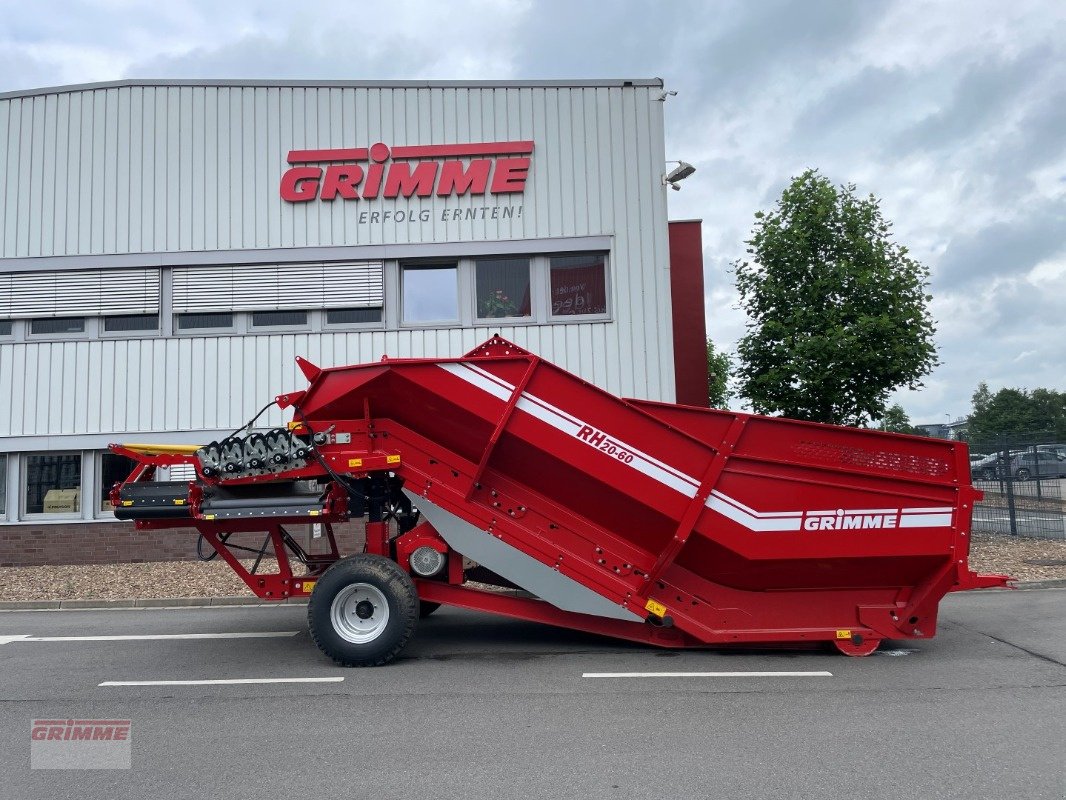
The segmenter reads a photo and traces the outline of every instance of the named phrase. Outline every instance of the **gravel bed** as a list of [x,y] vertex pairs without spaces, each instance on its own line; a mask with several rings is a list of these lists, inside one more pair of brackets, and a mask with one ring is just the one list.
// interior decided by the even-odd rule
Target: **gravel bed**
[[[44,566],[0,568],[0,601],[70,600],[77,599],[107,600],[152,598],[215,597],[255,596],[226,563],[219,559],[210,562],[192,561],[154,562],[130,564]],[[264,558],[258,571],[262,573],[277,572],[276,560]],[[254,560],[241,560],[250,570]],[[296,571],[298,575],[302,567],[297,565]]]
[[[210,562],[190,561],[129,564],[0,568],[0,601],[71,600],[99,600],[153,598],[255,596],[220,558]],[[970,567],[980,572],[1008,574],[1020,581],[1066,579],[1066,565],[1036,564],[1027,562],[1066,562],[1066,541],[1037,539],[979,532],[973,532]],[[274,572],[277,566],[273,559],[263,559],[260,572]]]
[[1038,561],[1066,563],[1066,540],[1032,538],[1005,534],[974,531],[972,537],[970,560],[970,568],[977,572],[1007,574],[1019,581],[1034,581],[1066,579],[1066,566],[1028,563]]

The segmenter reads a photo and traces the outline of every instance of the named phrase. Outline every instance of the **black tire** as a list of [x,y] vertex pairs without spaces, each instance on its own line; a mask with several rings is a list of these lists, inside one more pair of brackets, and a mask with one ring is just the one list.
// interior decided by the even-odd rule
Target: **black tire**
[[339,665],[347,667],[381,666],[390,662],[402,651],[414,632],[419,615],[419,600],[412,578],[392,560],[377,555],[359,554],[340,560],[330,567],[316,583],[309,602],[308,619],[311,636],[319,648]]
[[441,604],[427,601],[420,601],[419,610],[419,617],[423,619],[429,616],[439,609]]
[[1019,468],[1015,474],[1015,478],[1019,481],[1027,481],[1030,477],[1030,473],[1028,469],[1024,468]]

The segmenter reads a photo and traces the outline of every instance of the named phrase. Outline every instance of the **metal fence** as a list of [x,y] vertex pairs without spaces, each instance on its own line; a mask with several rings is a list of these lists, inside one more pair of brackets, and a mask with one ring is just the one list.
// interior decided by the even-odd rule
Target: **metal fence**
[[1066,540],[1066,506],[1063,499],[1063,490],[1066,483],[1066,444],[1054,442],[1038,436],[1003,436],[991,441],[969,442],[971,457],[971,474],[974,486],[984,492],[984,498],[974,508],[973,529],[1033,537]]

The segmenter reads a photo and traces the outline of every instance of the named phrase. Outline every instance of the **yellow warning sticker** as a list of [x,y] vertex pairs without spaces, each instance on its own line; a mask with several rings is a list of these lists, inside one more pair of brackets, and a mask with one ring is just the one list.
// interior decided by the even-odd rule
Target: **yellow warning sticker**
[[185,501],[184,499],[176,499],[173,501],[175,505],[182,505],[186,502]]
[[316,581],[303,581],[303,591],[307,592],[311,592],[315,585]]
[[361,467],[364,461],[360,458],[352,458],[348,460],[348,467],[351,468]]
[[310,516],[316,516],[320,515],[321,512],[318,510],[311,510],[308,512]]
[[654,615],[660,617],[664,617],[667,612],[667,607],[664,605],[650,598],[646,603],[645,608]]
[[121,501],[124,507],[130,506],[134,505],[132,500],[123,500],[124,501]]
[[397,464],[401,463],[401,456],[397,454],[395,455],[388,455],[386,461],[387,459],[387,464]]
[[837,629],[836,632],[836,639],[848,639],[852,638],[852,631],[849,629]]

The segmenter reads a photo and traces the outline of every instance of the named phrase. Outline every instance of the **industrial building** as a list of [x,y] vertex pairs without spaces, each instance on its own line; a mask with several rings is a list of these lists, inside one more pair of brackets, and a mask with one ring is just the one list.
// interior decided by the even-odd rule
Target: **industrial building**
[[[299,354],[324,367],[401,356],[460,356],[495,332],[617,394],[645,399],[706,404],[702,263],[699,221],[668,223],[663,84],[652,79],[563,82],[447,82],[129,81],[0,93],[0,563],[41,563],[58,557],[49,542],[62,540],[67,559],[107,560],[116,526],[107,494],[129,465],[105,450],[114,441],[207,442],[230,433],[277,394],[306,385],[293,360]],[[283,425],[283,414],[272,408],[259,423]]]

